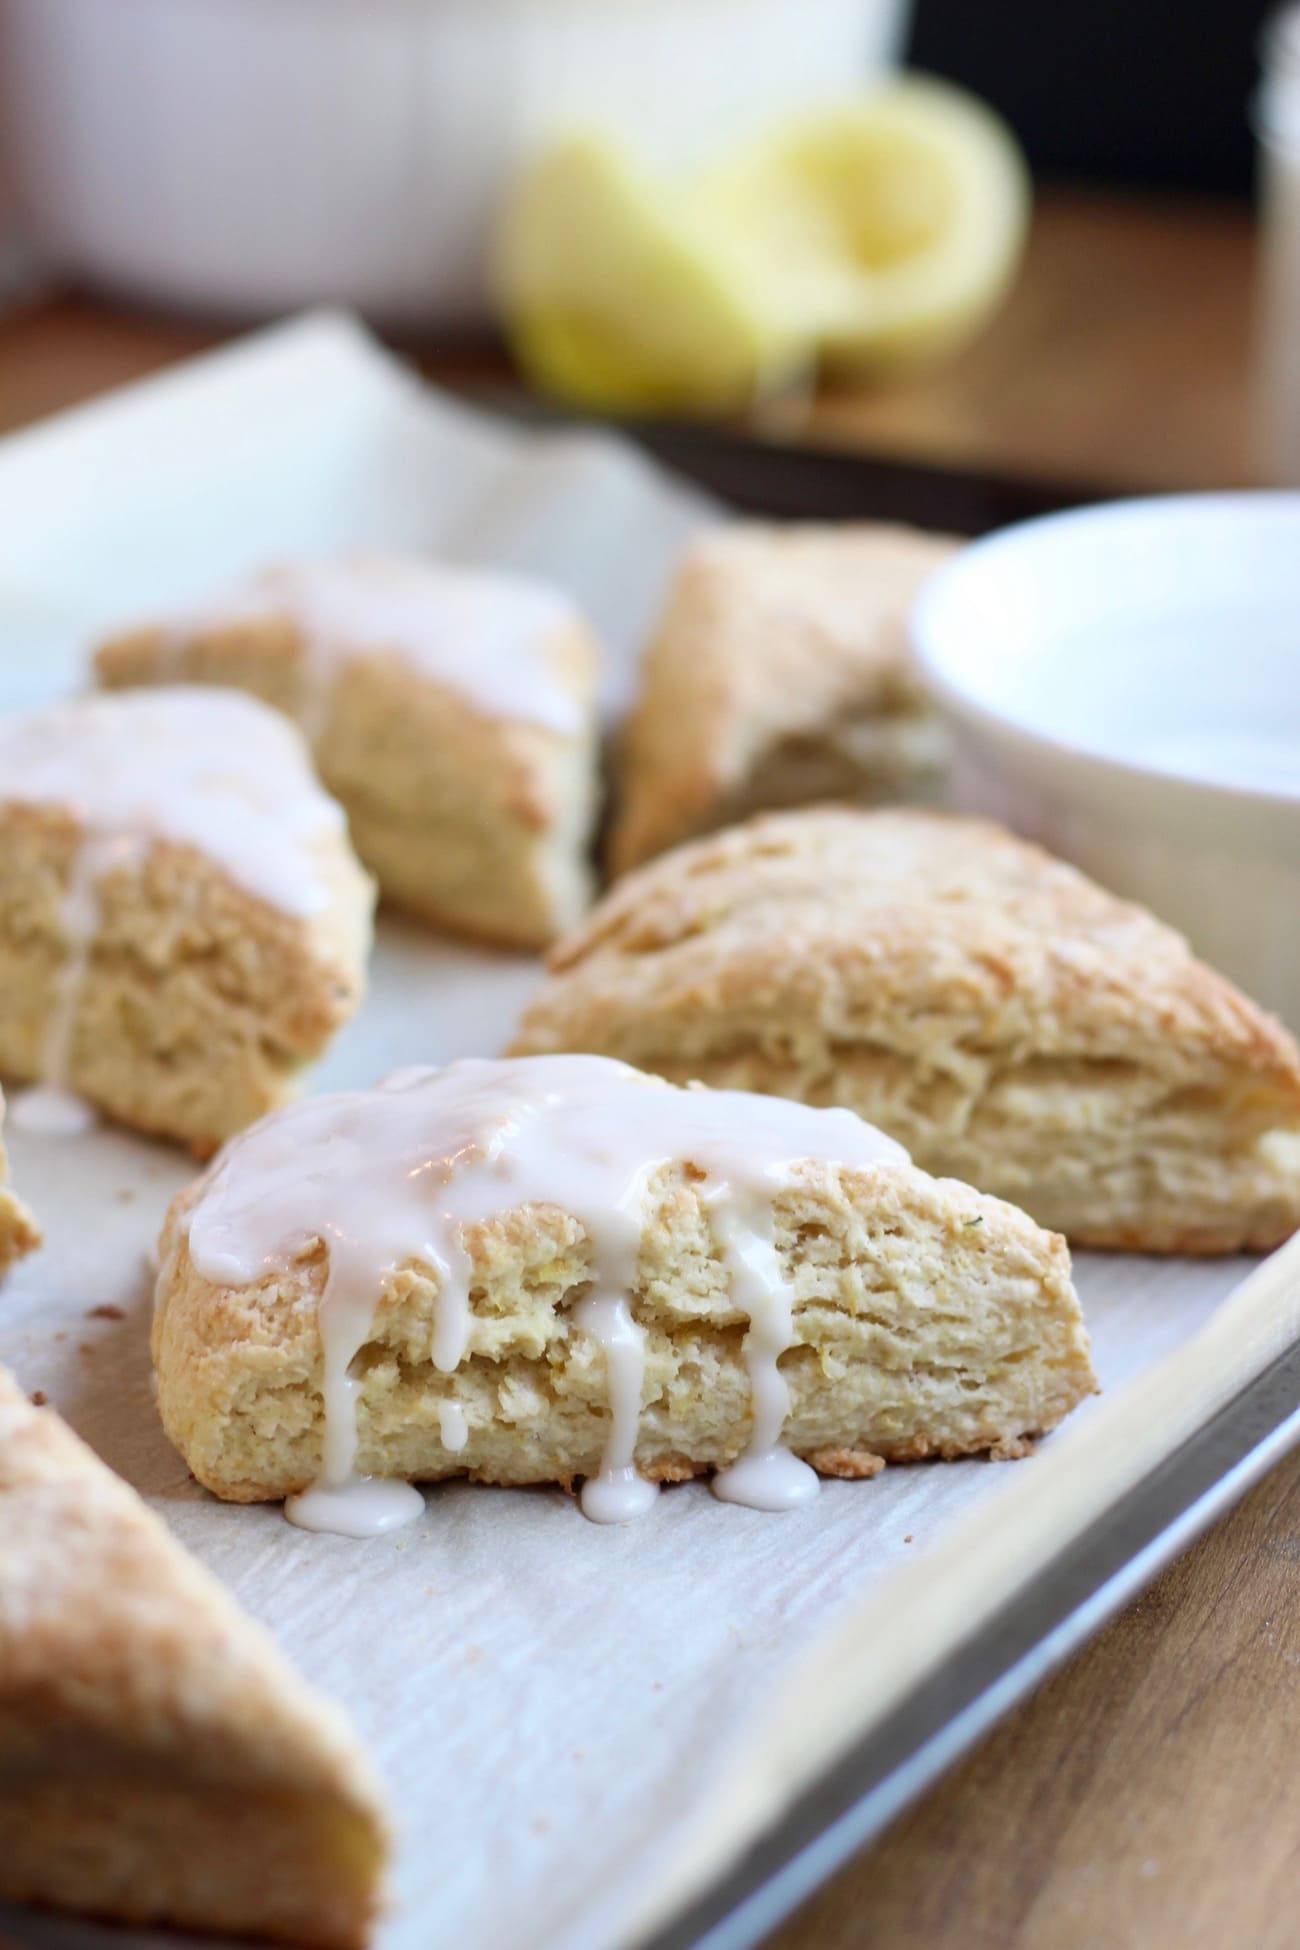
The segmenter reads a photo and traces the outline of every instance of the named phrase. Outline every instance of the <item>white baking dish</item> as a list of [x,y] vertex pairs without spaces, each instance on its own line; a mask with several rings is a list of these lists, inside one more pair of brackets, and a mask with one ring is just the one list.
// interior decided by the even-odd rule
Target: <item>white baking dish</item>
[[1020,525],[964,550],[930,585],[913,618],[917,652],[958,733],[953,797],[968,809],[988,812],[1071,860],[1115,891],[1142,901],[1187,934],[1201,955],[1300,1028],[1300,493],[1238,493],[1123,501]]
[[556,130],[577,124],[612,129],[657,163],[688,163],[770,118],[842,91],[897,56],[909,0],[1,0],[0,103],[21,223],[53,265],[134,294],[228,312],[267,314],[314,301],[343,301],[390,321],[473,320],[487,311],[486,246],[501,187],[522,156]]

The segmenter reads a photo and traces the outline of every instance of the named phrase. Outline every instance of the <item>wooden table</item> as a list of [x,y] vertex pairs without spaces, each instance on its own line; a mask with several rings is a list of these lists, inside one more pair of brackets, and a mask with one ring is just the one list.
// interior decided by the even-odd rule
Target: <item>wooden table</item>
[[[772,1950],[1229,1950],[1292,1950],[1300,1935],[1300,1455],[1290,1461],[773,1940]],[[1229,207],[1162,205],[1060,195],[1042,200],[1025,272],[1009,305],[985,337],[947,370],[876,395],[821,399],[796,425],[786,409],[779,430],[885,453],[1140,488],[1235,485],[1252,479],[1248,374],[1253,235],[1246,214]],[[12,427],[199,350],[221,335],[209,327],[158,322],[72,298],[35,305],[0,322],[0,427]],[[462,380],[497,369],[482,349],[414,347],[431,371]]]
[[[1042,201],[1021,279],[996,322],[950,366],[870,394],[833,394],[802,404],[775,404],[764,415],[764,427],[784,437],[800,437],[908,458],[1138,489],[1244,484],[1252,478],[1248,377],[1254,238],[1248,214],[1235,205],[1156,204],[1060,193]],[[215,328],[116,311],[89,300],[68,298],[29,306],[0,321],[0,431],[192,355],[225,336]],[[470,385],[501,378],[501,356],[491,346],[420,342],[402,347],[445,382]]]

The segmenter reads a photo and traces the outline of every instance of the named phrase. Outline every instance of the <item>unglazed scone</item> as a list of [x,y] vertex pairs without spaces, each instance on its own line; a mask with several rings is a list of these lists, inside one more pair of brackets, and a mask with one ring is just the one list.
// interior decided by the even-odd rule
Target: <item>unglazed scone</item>
[[[43,1238],[34,1218],[14,1193],[8,1181],[8,1163],[2,1136],[0,1136],[0,1280],[17,1260],[40,1245]],[[4,1127],[4,1095],[0,1091],[0,1133]]]
[[140,1130],[177,1139],[204,1153],[285,1098],[360,1002],[374,891],[351,851],[342,812],[315,781],[301,737],[280,715],[241,693],[173,689],[85,699],[0,720],[0,1072],[10,1083],[42,1084],[40,1095],[11,1096],[11,1119],[34,1127],[61,1119],[68,1092]]
[[620,874],[670,846],[763,809],[845,798],[874,803],[906,796],[932,781],[944,758],[943,733],[913,667],[906,635],[907,614],[926,577],[959,546],[954,540],[902,527],[874,524],[778,526],[748,522],[708,534],[686,552],[643,664],[640,695],[622,735],[617,809],[609,849],[612,870]]
[[581,616],[560,592],[524,576],[382,555],[361,555],[336,561],[291,563],[267,570],[203,608],[140,626],[105,643],[95,657],[96,678],[107,687],[183,681],[238,686],[297,718],[312,747],[321,777],[348,812],[355,849],[393,903],[440,926],[506,946],[541,947],[581,916],[592,891],[588,855],[597,797],[596,649]]
[[1010,1206],[914,1169],[900,1148],[850,1114],[707,1090],[678,1090],[603,1058],[559,1057],[400,1073],[378,1089],[295,1105],[240,1137],[173,1205],[163,1234],[153,1344],[162,1421],[196,1476],[218,1496],[238,1501],[300,1496],[290,1512],[310,1525],[364,1533],[373,1496],[380,1527],[420,1508],[407,1483],[460,1475],[504,1485],[583,1479],[587,1514],[614,1520],[636,1513],[650,1484],[714,1470],[720,1495],[774,1509],[816,1490],[815,1473],[869,1477],[891,1460],[1019,1453],[1095,1386],[1065,1245]]
[[0,1369],[0,1897],[146,1925],[168,1925],[345,1950],[367,1941],[389,1849],[383,1801],[369,1764],[339,1710],[314,1693],[283,1660],[273,1642],[182,1549],[130,1488],[108,1470],[48,1408],[36,1408]]
[[1069,867],[991,824],[922,812],[821,809],[765,817],[675,852],[625,880],[551,956],[549,978],[523,1020],[516,1052],[582,1049],[610,1054],[665,1076],[849,1107],[899,1138],[920,1165],[1010,1199],[1078,1245],[1181,1254],[1270,1249],[1300,1226],[1300,1055],[1292,1038],[1144,910],[1118,901]]

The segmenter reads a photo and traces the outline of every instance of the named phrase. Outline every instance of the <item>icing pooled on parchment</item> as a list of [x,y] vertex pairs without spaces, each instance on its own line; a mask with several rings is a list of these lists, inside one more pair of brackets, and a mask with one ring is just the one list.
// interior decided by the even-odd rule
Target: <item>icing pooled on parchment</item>
[[42,1062],[43,1084],[13,1100],[14,1126],[50,1135],[86,1129],[88,1113],[66,1087],[77,1004],[100,919],[98,885],[115,868],[138,864],[159,841],[197,848],[248,894],[302,920],[325,910],[332,896],[323,864],[324,842],[344,832],[343,814],[311,774],[301,742],[279,715],[241,693],[174,688],[85,697],[46,709],[0,718],[0,803],[60,808],[74,820],[81,834],[58,916],[65,947]]
[[[583,1509],[596,1521],[621,1521],[648,1508],[655,1491],[635,1470],[635,1455],[644,1388],[645,1332],[631,1311],[651,1179],[666,1163],[688,1163],[729,1277],[733,1301],[749,1322],[743,1351],[751,1388],[751,1438],[742,1456],[715,1479],[720,1496],[766,1509],[785,1508],[815,1492],[816,1476],[780,1445],[790,1399],[778,1362],[793,1340],[793,1296],[776,1248],[772,1201],[808,1159],[856,1169],[907,1162],[903,1148],[850,1113],[736,1092],[674,1089],[608,1058],[575,1055],[458,1062],[442,1070],[404,1070],[374,1090],[311,1099],[277,1112],[230,1143],[212,1168],[187,1221],[190,1258],[199,1275],[213,1284],[244,1287],[284,1269],[319,1240],[329,1261],[319,1311],[324,1377],[324,1458],[319,1482],[288,1509],[300,1521],[360,1534],[366,1498],[376,1501],[375,1528],[393,1522],[393,1484],[357,1478],[354,1361],[369,1337],[382,1287],[402,1265],[420,1261],[436,1272],[438,1287],[431,1356],[435,1368],[452,1375],[465,1357],[470,1340],[472,1263],[464,1242],[465,1230],[526,1205],[556,1206],[581,1222],[590,1241],[590,1286],[571,1312],[576,1330],[592,1337],[604,1356],[609,1415],[601,1468],[583,1487]],[[464,1447],[464,1421],[439,1413],[444,1446]]]
[[569,736],[583,730],[584,708],[558,674],[548,654],[548,639],[578,621],[573,604],[551,586],[515,572],[462,567],[417,558],[366,552],[330,561],[289,561],[266,568],[225,595],[169,621],[164,631],[177,674],[189,646],[198,635],[230,626],[289,619],[302,635],[304,666],[298,716],[310,741],[318,739],[328,723],[334,684],[342,668],[356,659],[376,652],[398,655],[424,676],[448,685],[485,716],[523,720]]

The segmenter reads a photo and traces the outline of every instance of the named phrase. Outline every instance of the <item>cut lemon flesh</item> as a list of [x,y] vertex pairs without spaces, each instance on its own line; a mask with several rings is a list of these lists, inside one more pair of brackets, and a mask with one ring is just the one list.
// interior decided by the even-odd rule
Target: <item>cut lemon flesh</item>
[[696,187],[702,222],[731,234],[748,258],[751,284],[791,330],[811,334],[825,363],[837,368],[928,357],[955,344],[977,327],[1001,299],[1020,257],[1029,209],[1029,177],[1015,139],[998,117],[971,96],[940,82],[914,76],[860,101],[804,118],[724,162]]

